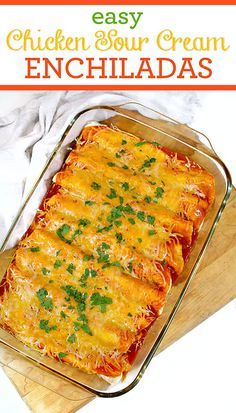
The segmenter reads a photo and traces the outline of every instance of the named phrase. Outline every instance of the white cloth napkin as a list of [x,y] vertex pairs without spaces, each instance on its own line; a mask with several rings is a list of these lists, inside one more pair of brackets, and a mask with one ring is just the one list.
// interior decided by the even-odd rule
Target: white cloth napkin
[[103,104],[120,104],[132,100],[136,100],[148,106],[156,109],[168,115],[175,117],[183,123],[191,123],[194,112],[195,106],[199,104],[198,94],[191,92],[124,92],[120,93],[112,92],[66,92],[43,92],[34,96],[26,105],[15,110],[5,117],[0,118],[0,234],[0,246],[9,228],[20,207],[25,195],[32,186],[50,153],[66,128],[70,120],[81,110],[94,105]]

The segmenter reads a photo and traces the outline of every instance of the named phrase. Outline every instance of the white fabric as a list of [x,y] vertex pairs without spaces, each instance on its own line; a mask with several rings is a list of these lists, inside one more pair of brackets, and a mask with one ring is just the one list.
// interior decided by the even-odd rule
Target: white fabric
[[117,104],[125,102],[130,99],[139,101],[166,114],[177,118],[184,123],[191,123],[194,105],[199,105],[198,95],[193,92],[126,92],[119,93],[111,92],[95,92],[43,92],[35,96],[24,106],[15,110],[7,116],[0,118],[0,192],[1,196],[0,209],[0,245],[21,205],[23,198],[32,186],[44,164],[71,119],[81,110],[94,105],[103,104]]

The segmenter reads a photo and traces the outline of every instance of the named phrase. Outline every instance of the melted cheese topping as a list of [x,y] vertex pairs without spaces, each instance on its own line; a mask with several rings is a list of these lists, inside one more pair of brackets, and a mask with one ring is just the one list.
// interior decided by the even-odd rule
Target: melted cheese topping
[[115,377],[130,370],[132,355],[130,350],[142,340],[145,332],[162,311],[171,283],[171,273],[180,274],[184,267],[186,247],[190,248],[193,238],[193,232],[198,229],[214,197],[214,181],[212,176],[191,160],[162,148],[155,143],[149,143],[134,136],[103,126],[85,127],[81,139],[69,155],[63,168],[54,178],[55,187],[46,198],[30,229],[17,248],[14,259],[7,272],[5,282],[5,290],[0,302],[1,325],[27,345],[90,373],[96,373]]

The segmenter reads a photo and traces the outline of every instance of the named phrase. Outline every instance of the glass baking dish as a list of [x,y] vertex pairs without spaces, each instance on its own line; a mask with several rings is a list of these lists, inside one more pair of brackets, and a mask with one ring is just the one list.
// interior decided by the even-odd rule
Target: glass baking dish
[[[124,394],[131,389],[139,382],[152,358],[155,354],[173,319],[195,273],[221,215],[231,191],[231,180],[228,170],[215,153],[208,140],[204,135],[160,113],[135,102],[131,102],[118,106],[101,106],[91,107],[80,112],[73,118],[48,159],[39,177],[35,183],[4,240],[0,253],[0,282],[3,277],[8,266],[14,254],[15,246],[30,225],[44,195],[51,184],[53,175],[60,169],[71,147],[71,143],[79,136],[80,132],[85,125],[94,121],[103,123],[120,129],[151,141],[157,141],[162,145],[188,156],[214,175],[216,187],[216,198],[203,223],[197,240],[182,274],[172,288],[161,316],[156,321],[148,332],[130,371],[123,380],[110,384],[97,375],[88,374],[77,369],[52,359],[28,348],[4,330],[0,328],[0,341],[4,355],[0,361],[29,378],[72,400],[77,400],[78,386],[82,387],[94,394],[105,397],[112,397]],[[15,352],[14,357],[11,351]]]

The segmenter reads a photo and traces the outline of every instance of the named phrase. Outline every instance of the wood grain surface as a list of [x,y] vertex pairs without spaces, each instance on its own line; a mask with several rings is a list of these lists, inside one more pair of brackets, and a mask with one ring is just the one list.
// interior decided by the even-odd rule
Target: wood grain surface
[[[174,342],[236,297],[236,191],[233,190],[229,201],[215,232],[204,257],[198,272],[194,279],[170,328],[162,343],[160,350],[161,351]],[[0,348],[0,362],[5,365],[4,370],[16,387],[18,391],[33,413],[68,413],[76,411],[94,398],[90,393],[78,388],[76,395],[76,400],[69,400],[53,391],[46,388],[34,382],[13,370],[9,367],[15,365],[17,361],[15,355],[7,350]]]

